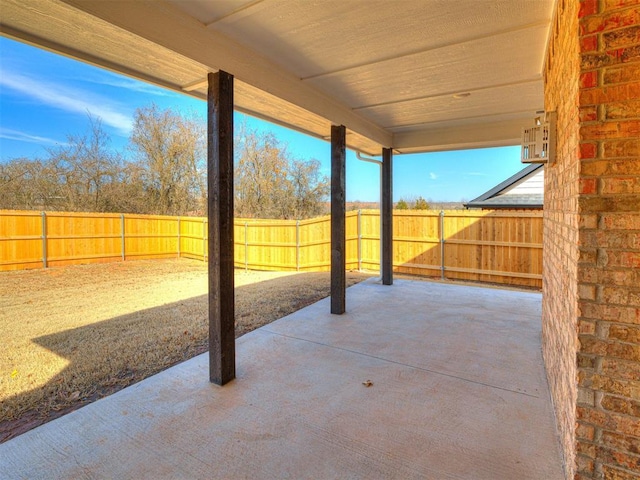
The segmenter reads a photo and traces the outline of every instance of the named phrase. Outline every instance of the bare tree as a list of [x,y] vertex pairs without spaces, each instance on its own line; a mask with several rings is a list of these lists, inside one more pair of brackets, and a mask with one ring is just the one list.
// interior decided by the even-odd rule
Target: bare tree
[[294,211],[293,216],[296,218],[303,218],[315,216],[322,214],[324,210],[324,203],[330,191],[330,182],[328,177],[321,175],[320,171],[321,163],[316,159],[305,161],[295,159],[290,162],[290,177],[293,188]]
[[[111,147],[111,142],[99,119],[89,118],[89,130],[83,135],[69,135],[66,145],[48,151],[49,157],[43,160],[16,159],[0,166],[0,208],[143,213],[178,215],[193,213],[206,214],[206,130],[204,121],[195,115],[183,116],[170,110],[161,110],[154,104],[136,111],[129,145],[136,158],[126,160]],[[295,159],[272,133],[258,133],[242,125],[236,140],[236,212],[238,216],[265,218],[305,218],[323,213],[330,186],[328,178],[320,173],[320,161]]]
[[147,203],[145,188],[147,173],[144,167],[136,162],[124,162],[122,165],[114,182],[106,186],[104,195],[105,201],[105,211],[135,213],[155,213]]
[[[129,188],[135,178],[119,153],[113,151],[109,135],[103,130],[101,120],[89,116],[89,129],[84,135],[68,135],[66,144],[53,149],[49,149],[47,158],[43,160],[15,159],[0,166],[0,208],[61,210],[76,211],[138,211],[124,208],[130,203],[130,199],[140,197]],[[135,186],[142,191],[140,185]]]
[[113,152],[109,135],[104,130],[100,119],[89,116],[89,131],[83,135],[69,135],[65,146],[49,150],[49,158],[47,165],[49,170],[46,174],[55,179],[59,187],[64,209],[78,211],[109,211],[108,205],[113,203],[113,199],[108,199],[105,195],[105,190],[116,181],[121,170],[122,160],[119,154]]
[[305,161],[293,158],[287,150],[287,146],[280,143],[272,133],[261,133],[242,124],[236,142],[235,195],[235,211],[237,216],[261,218],[302,218],[315,215],[322,211],[324,201],[329,191],[329,181],[327,177],[320,174],[320,164],[317,160]]
[[39,160],[21,159],[15,159],[0,166],[0,208],[21,209],[31,210],[35,209],[58,210],[71,210],[69,199],[67,182],[71,174],[69,169],[63,166],[54,159]]
[[146,171],[145,192],[149,208],[153,213],[174,215],[182,214],[201,209],[206,194],[205,185],[206,154],[205,143],[206,138],[204,122],[195,116],[185,117],[171,110],[161,110],[153,103],[151,106],[138,109],[135,114],[133,131],[130,140],[133,152],[137,155],[139,163]]
[[0,165],[0,208],[9,209],[40,209],[49,207],[56,187],[55,179],[50,178],[42,161],[19,158]]

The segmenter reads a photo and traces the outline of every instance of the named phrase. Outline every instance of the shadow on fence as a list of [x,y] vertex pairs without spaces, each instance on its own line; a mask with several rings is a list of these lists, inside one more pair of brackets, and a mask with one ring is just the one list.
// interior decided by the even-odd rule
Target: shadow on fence
[[426,215],[415,212],[396,212],[394,214],[394,270],[404,273],[439,277],[443,279],[478,281],[541,288],[542,284],[542,212],[509,212],[505,211],[485,212],[450,211]]

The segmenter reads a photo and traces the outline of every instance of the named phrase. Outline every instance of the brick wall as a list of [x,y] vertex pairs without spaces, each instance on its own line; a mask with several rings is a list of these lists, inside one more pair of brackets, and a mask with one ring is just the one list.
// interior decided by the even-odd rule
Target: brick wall
[[579,24],[581,53],[580,136],[582,154],[580,176],[580,261],[578,266],[579,328],[577,431],[576,443],[578,472],[577,478],[602,478],[617,479],[640,478],[640,0],[587,0],[582,3]]
[[578,289],[577,281],[579,256],[578,240],[579,232],[578,197],[581,148],[579,140],[579,92],[580,70],[578,36],[578,16],[579,6],[577,1],[558,0],[557,11],[549,46],[545,69],[545,110],[557,112],[557,129],[556,162],[545,167],[543,290],[543,352],[565,460],[565,470],[569,479],[573,476],[575,452],[575,429],[577,393],[577,377],[576,354],[577,345]]
[[[556,164],[548,169],[545,227],[545,294],[543,308],[544,353],[567,464],[567,478],[586,479],[640,479],[640,0],[558,0],[557,27],[553,35],[546,71],[546,109],[558,109],[560,154]],[[578,73],[572,55],[577,43]]]

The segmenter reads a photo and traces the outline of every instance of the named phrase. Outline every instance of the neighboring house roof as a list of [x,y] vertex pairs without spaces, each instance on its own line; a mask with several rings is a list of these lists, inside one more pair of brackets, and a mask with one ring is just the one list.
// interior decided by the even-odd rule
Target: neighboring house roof
[[490,190],[473,200],[463,205],[467,208],[498,209],[542,209],[544,196],[544,164],[531,164],[522,170]]

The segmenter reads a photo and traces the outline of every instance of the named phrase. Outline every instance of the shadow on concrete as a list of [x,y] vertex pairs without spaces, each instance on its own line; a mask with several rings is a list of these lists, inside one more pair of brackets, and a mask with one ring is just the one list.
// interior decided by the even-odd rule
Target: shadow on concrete
[[560,451],[540,347],[541,296],[537,293],[399,280],[389,287],[370,280],[349,289],[347,314],[330,315],[328,298],[243,336],[237,341],[238,378],[222,389],[207,382],[207,355],[197,356],[47,425],[0,445],[0,478],[290,478],[523,479],[563,479]]
[[[89,403],[104,397],[208,350],[208,296],[202,295],[138,311],[88,325],[31,339],[34,343],[69,361],[68,366],[52,378],[44,385],[6,399],[1,407],[5,411],[25,409],[16,420],[0,420],[0,443]],[[313,272],[295,275],[297,289],[291,289],[291,277],[283,277],[236,287],[236,338],[244,334],[311,304],[330,294],[329,272]],[[370,276],[351,271],[347,276],[348,287]]]

